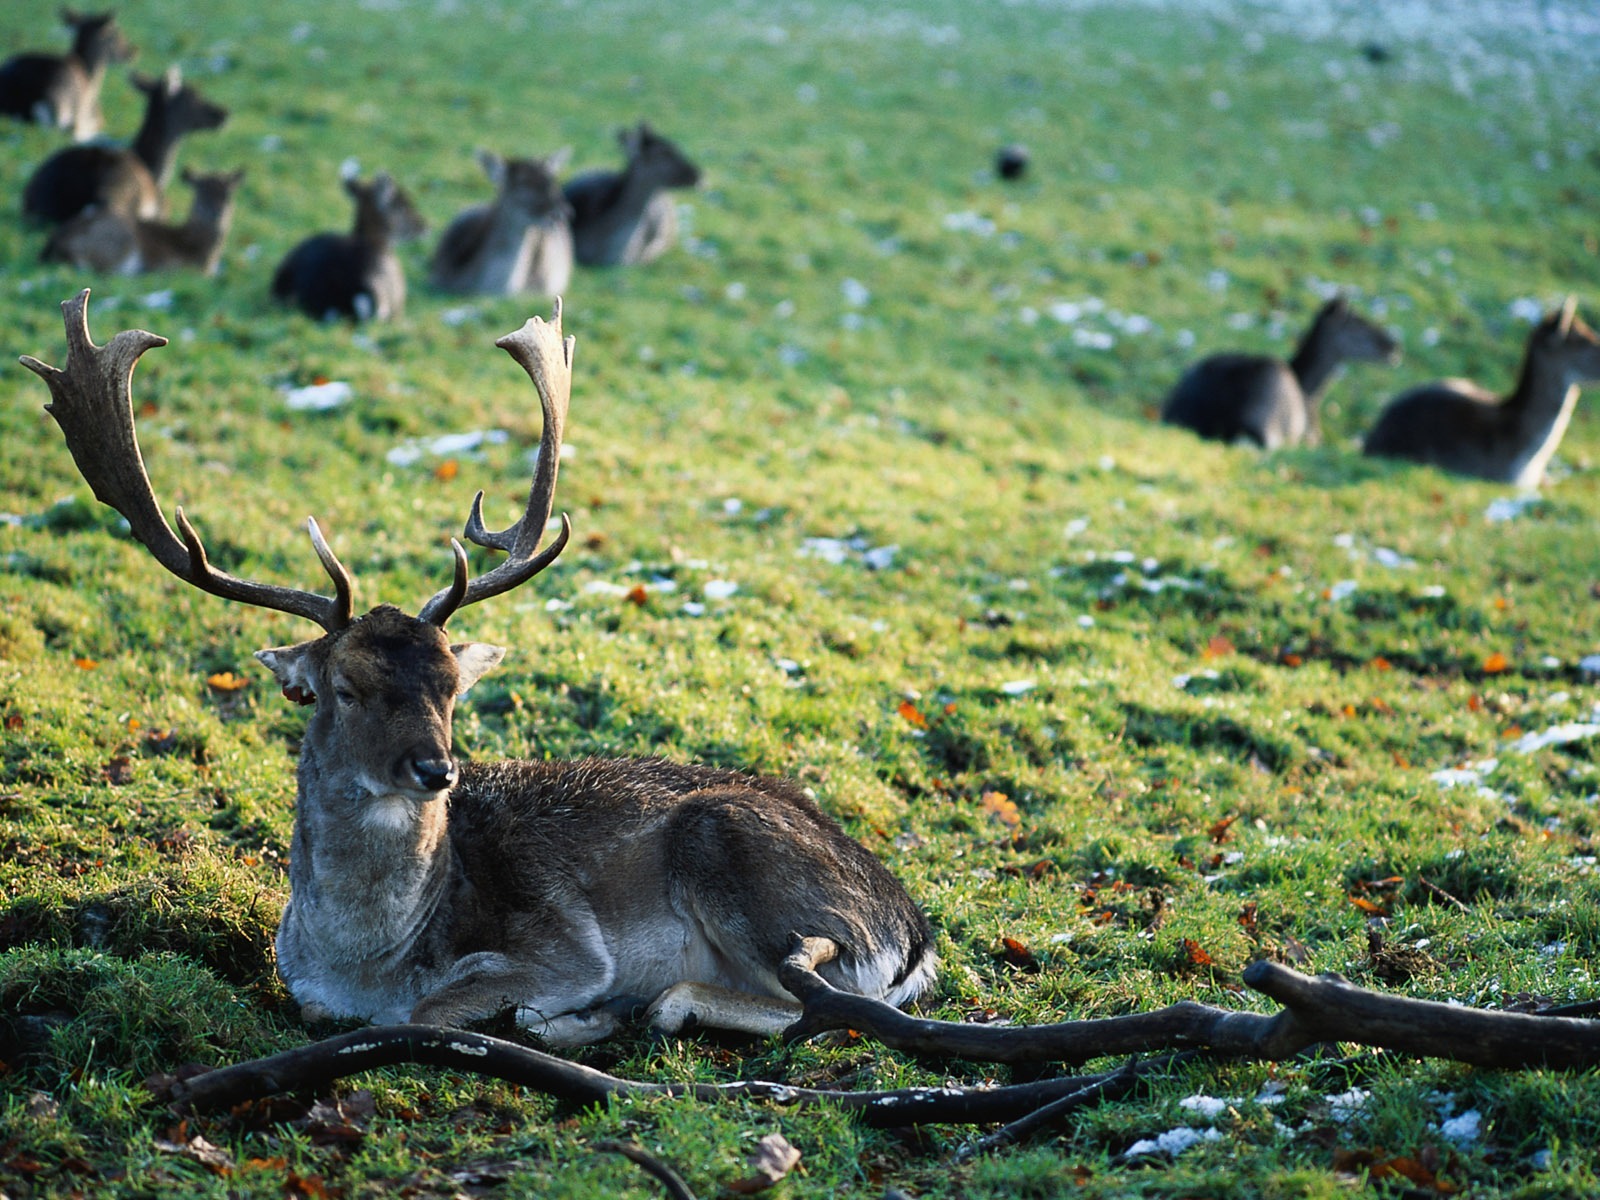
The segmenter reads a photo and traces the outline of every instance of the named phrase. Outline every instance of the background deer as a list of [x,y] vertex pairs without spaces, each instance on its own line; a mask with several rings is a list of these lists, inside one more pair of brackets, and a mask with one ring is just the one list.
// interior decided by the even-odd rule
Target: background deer
[[350,577],[311,521],[311,541],[333,583],[333,597],[234,577],[214,568],[181,507],[174,534],[152,492],[134,434],[131,377],[140,355],[166,340],[145,331],[125,331],[99,347],[88,336],[86,291],[63,305],[69,346],[65,370],[22,358],[50,387],[52,413],[85,480],[167,570],[204,592],[314,620],[325,636],[258,652],[291,699],[314,705],[300,750],[288,902],[276,937],[278,969],[306,1015],[453,1025],[512,1007],[520,1021],[555,1045],[575,1045],[608,1035],[631,1008],[650,1001],[653,1021],[670,1031],[687,1020],[761,1033],[776,1032],[799,1012],[777,983],[775,971],[798,935],[825,940],[823,975],[845,989],[904,1003],[928,985],[936,964],[927,920],[887,869],[789,781],[658,760],[458,762],[450,744],[454,705],[505,653],[499,646],[449,640],[444,626],[458,609],[515,588],[555,561],[571,534],[565,516],[555,542],[539,549],[551,510],[570,389],[573,340],[561,337],[559,300],[551,323],[535,318],[497,342],[526,370],[539,396],[545,423],[526,510],[510,529],[493,533],[483,525],[481,491],[473,501],[464,536],[509,557],[485,575],[469,580],[466,552],[454,541],[455,578],[411,616],[387,604],[353,620]]
[[678,147],[641,121],[633,130],[620,130],[617,136],[628,159],[623,171],[593,171],[574,177],[564,188],[570,206],[577,261],[586,266],[634,265],[653,261],[676,241],[677,221],[675,207],[663,189],[697,186],[702,172]]
[[1560,310],[1547,314],[1531,333],[1515,389],[1502,399],[1469,380],[1449,379],[1412,388],[1391,400],[1363,441],[1367,455],[1406,459],[1458,473],[1532,489],[1538,487],[1574,412],[1581,383],[1600,380],[1600,339],[1576,314],[1576,297],[1569,297]]
[[235,194],[244,177],[243,169],[217,174],[196,174],[185,169],[180,177],[193,189],[194,197],[187,220],[177,224],[140,220],[115,211],[91,210],[56,228],[41,252],[41,261],[66,263],[88,270],[129,275],[171,268],[194,268],[209,276],[216,274],[233,214]]
[[178,141],[188,133],[219,128],[229,115],[227,109],[208,101],[184,81],[175,66],[158,79],[136,77],[133,84],[147,95],[145,115],[130,149],[95,144],[70,147],[57,152],[40,165],[23,189],[23,214],[48,224],[66,222],[92,206],[148,220],[163,216],[165,190],[171,178]]
[[1346,360],[1397,363],[1398,345],[1386,331],[1353,312],[1342,296],[1322,306],[1288,362],[1268,355],[1225,353],[1207,357],[1188,370],[1163,403],[1162,421],[1188,428],[1206,438],[1230,442],[1247,440],[1267,449],[1320,442],[1319,406],[1326,391]]
[[407,195],[386,172],[377,172],[370,184],[353,177],[344,179],[345,190],[355,202],[354,224],[349,234],[322,232],[299,242],[278,265],[271,283],[271,295],[280,301],[293,304],[319,320],[349,317],[359,321],[390,319],[403,312],[406,294],[404,270],[394,247],[401,242],[423,236],[427,226]]
[[17,55],[0,65],[0,113],[53,128],[69,130],[75,140],[86,140],[102,131],[103,121],[99,98],[105,75],[111,63],[130,61],[135,52],[115,24],[114,13],[80,14],[70,9],[61,10],[61,21],[73,30],[73,46],[66,55],[31,53]]
[[557,177],[571,153],[568,148],[542,159],[505,159],[484,149],[478,152],[478,162],[499,193],[492,204],[478,205],[461,212],[445,230],[433,257],[431,281],[436,288],[451,292],[514,296],[525,292],[553,296],[567,289],[575,260],[569,210]]

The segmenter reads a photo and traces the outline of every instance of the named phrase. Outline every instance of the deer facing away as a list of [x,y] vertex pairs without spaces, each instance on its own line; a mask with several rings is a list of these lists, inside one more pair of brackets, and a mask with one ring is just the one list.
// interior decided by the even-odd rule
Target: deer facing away
[[280,301],[293,304],[315,318],[325,320],[347,317],[360,321],[393,318],[403,311],[406,296],[405,271],[394,248],[397,243],[423,236],[427,226],[407,195],[386,172],[378,172],[369,184],[352,177],[344,180],[344,188],[356,204],[351,233],[320,232],[300,242],[279,263],[271,283],[271,295]]
[[0,65],[0,113],[42,125],[70,131],[74,140],[82,141],[101,133],[103,121],[99,97],[110,64],[129,61],[135,52],[116,25],[113,13],[80,14],[71,9],[61,10],[61,21],[73,30],[73,45],[67,54],[28,53],[15,56]]
[[572,275],[574,252],[569,210],[557,177],[571,151],[564,149],[544,159],[506,159],[483,149],[478,152],[479,163],[499,193],[493,203],[471,207],[457,215],[441,236],[432,261],[431,283],[443,291],[507,296],[528,293],[553,296],[566,290]]
[[584,266],[636,265],[651,262],[672,246],[678,234],[676,209],[664,189],[694,187],[700,182],[701,171],[677,146],[642,121],[633,129],[620,130],[617,136],[628,159],[623,171],[590,171],[575,177],[564,188],[571,211],[577,261]]
[[834,956],[821,970],[838,987],[902,1003],[919,994],[936,964],[927,920],[883,864],[852,839],[792,782],[658,760],[457,762],[450,729],[456,703],[504,654],[498,646],[450,640],[445,625],[458,609],[517,587],[554,561],[571,534],[565,516],[557,539],[540,549],[552,502],[570,389],[573,340],[561,336],[559,299],[550,323],[535,317],[497,342],[527,371],[539,396],[545,423],[526,510],[509,529],[494,533],[483,524],[481,491],[473,502],[464,536],[509,556],[486,574],[469,580],[466,553],[454,541],[455,578],[411,616],[386,604],[353,619],[350,578],[311,520],[311,541],[333,583],[334,596],[241,579],[215,569],[181,507],[174,534],[152,492],[134,434],[130,378],[140,356],[166,339],[130,330],[97,347],[88,336],[86,291],[64,304],[69,350],[64,370],[22,358],[50,387],[52,412],[85,479],[168,571],[209,594],[310,619],[325,629],[323,637],[258,652],[291,699],[313,704],[299,759],[288,902],[277,933],[278,968],[305,1015],[453,1025],[512,1007],[521,1022],[556,1046],[604,1038],[634,1006],[648,1002],[653,1023],[670,1032],[690,1021],[759,1033],[778,1032],[800,1011],[777,984],[776,969],[798,936],[819,939]]
[[1576,315],[1576,298],[1569,297],[1560,310],[1547,314],[1531,333],[1514,391],[1502,398],[1469,380],[1449,379],[1413,388],[1390,400],[1364,440],[1364,454],[1407,459],[1456,473],[1536,489],[1574,413],[1581,383],[1600,380],[1600,337]]
[[162,216],[179,140],[188,133],[216,129],[225,122],[229,110],[204,99],[193,87],[184,83],[176,66],[157,79],[135,77],[135,86],[147,95],[145,115],[130,149],[96,144],[71,146],[55,153],[41,164],[23,189],[23,213],[31,219],[52,224],[66,222],[91,206],[121,212],[137,218],[156,219]]
[[1189,428],[1205,438],[1230,442],[1248,441],[1267,449],[1320,442],[1319,409],[1322,397],[1346,360],[1397,362],[1398,346],[1386,331],[1352,311],[1344,297],[1336,297],[1322,306],[1288,362],[1268,355],[1225,353],[1207,357],[1188,370],[1165,400],[1161,415],[1164,422]]
[[226,173],[196,174],[184,168],[181,179],[193,189],[194,197],[187,220],[174,224],[136,219],[119,212],[94,209],[56,228],[41,252],[41,261],[67,263],[86,270],[131,275],[171,268],[194,268],[209,276],[216,274],[233,214],[235,195],[245,175],[242,169]]

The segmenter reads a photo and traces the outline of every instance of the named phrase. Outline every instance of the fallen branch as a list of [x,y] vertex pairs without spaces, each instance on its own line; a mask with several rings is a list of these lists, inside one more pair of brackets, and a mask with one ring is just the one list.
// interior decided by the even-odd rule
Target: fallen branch
[[628,1159],[664,1185],[670,1200],[698,1200],[694,1193],[678,1173],[664,1161],[651,1154],[638,1145],[607,1140],[595,1143],[593,1149],[616,1153]]
[[942,1123],[1008,1122],[1107,1077],[1100,1075],[1058,1078],[1002,1087],[935,1087],[872,1091],[812,1090],[764,1081],[722,1083],[650,1083],[625,1080],[512,1042],[479,1034],[422,1025],[373,1027],[333,1037],[282,1053],[221,1068],[170,1083],[168,1095],[176,1104],[197,1111],[225,1109],[245,1101],[287,1092],[322,1089],[335,1080],[362,1071],[408,1063],[425,1064],[498,1078],[574,1104],[597,1105],[616,1097],[685,1096],[704,1101],[751,1099],[782,1105],[825,1104],[848,1111],[869,1126],[889,1128]]
[[1079,1062],[1095,1057],[1181,1049],[1203,1049],[1226,1056],[1282,1060],[1321,1042],[1351,1042],[1423,1057],[1440,1057],[1487,1068],[1549,1067],[1582,1070],[1600,1063],[1600,1023],[1569,1017],[1502,1012],[1388,995],[1355,986],[1335,973],[1307,976],[1274,963],[1259,960],[1244,969],[1244,983],[1284,1006],[1275,1014],[1242,1013],[1186,1000],[1149,1013],[1035,1026],[974,1025],[918,1019],[884,1002],[834,989],[816,971],[816,948],[803,942],[778,969],[780,983],[803,1002],[804,1014],[784,1035],[791,1041],[842,1028],[858,1031],[889,1047],[914,1054],[1016,1064],[1042,1061]]
[[956,1164],[967,1162],[980,1155],[1021,1140],[1057,1121],[1070,1113],[1107,1099],[1118,1099],[1132,1089],[1138,1078],[1137,1066],[1131,1061],[1124,1067],[1061,1097],[960,1148],[952,1157]]

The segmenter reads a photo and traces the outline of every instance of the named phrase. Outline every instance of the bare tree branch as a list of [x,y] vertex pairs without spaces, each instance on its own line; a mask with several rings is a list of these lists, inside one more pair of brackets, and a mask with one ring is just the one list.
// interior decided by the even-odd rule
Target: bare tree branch
[[1600,1023],[1569,1017],[1510,1013],[1387,995],[1357,987],[1335,973],[1310,977],[1268,961],[1253,962],[1243,973],[1243,982],[1284,1006],[1276,1015],[1241,1012],[1185,1001],[1148,1013],[1037,1026],[974,1025],[918,1019],[882,1002],[835,989],[816,973],[803,946],[780,966],[779,981],[802,1001],[805,1013],[785,1035],[792,1040],[839,1028],[854,1029],[889,1047],[921,1055],[1009,1063],[1050,1061],[1080,1062],[1093,1057],[1192,1048],[1229,1056],[1283,1060],[1316,1043],[1341,1041],[1493,1068],[1549,1067],[1582,1070],[1600,1063]]
[[405,1063],[421,1063],[498,1078],[570,1102],[593,1106],[618,1096],[687,1096],[704,1101],[747,1098],[783,1105],[827,1104],[853,1113],[868,1126],[891,1128],[922,1124],[1009,1121],[1101,1079],[1101,1075],[1059,1078],[1002,1087],[933,1087],[861,1092],[809,1089],[762,1081],[715,1084],[669,1084],[629,1081],[495,1037],[431,1026],[403,1025],[370,1028],[325,1039],[299,1048],[171,1082],[169,1096],[175,1103],[196,1110],[226,1109],[244,1101],[278,1093],[322,1089],[335,1080],[358,1072]]

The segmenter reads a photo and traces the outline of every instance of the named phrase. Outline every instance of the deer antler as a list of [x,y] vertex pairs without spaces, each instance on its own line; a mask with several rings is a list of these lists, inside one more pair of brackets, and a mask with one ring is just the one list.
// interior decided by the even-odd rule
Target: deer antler
[[523,516],[505,531],[491,532],[484,524],[482,512],[483,491],[476,493],[463,535],[478,546],[506,551],[511,557],[469,584],[466,555],[460,543],[452,538],[456,575],[451,585],[427,600],[418,617],[442,628],[457,609],[513,589],[549,566],[563,550],[571,534],[571,520],[563,513],[560,534],[542,553],[538,549],[551,513],[565,422],[569,405],[574,338],[561,336],[562,303],[557,297],[550,322],[532,316],[519,330],[499,338],[495,344],[509,353],[528,374],[538,394],[543,414],[543,429],[532,483]]
[[313,547],[334,584],[335,597],[240,579],[211,567],[200,539],[179,506],[175,512],[181,538],[171,530],[153,493],[136,437],[131,397],[131,376],[144,351],[167,345],[167,338],[141,330],[122,331],[103,347],[93,344],[87,325],[88,288],[62,304],[68,347],[67,366],[62,370],[25,355],[19,361],[48,384],[54,401],[45,407],[60,426],[77,467],[97,498],[127,519],[133,534],[169,572],[212,595],[311,619],[331,633],[346,626],[352,618],[351,577],[328,546],[314,520],[307,521]]

